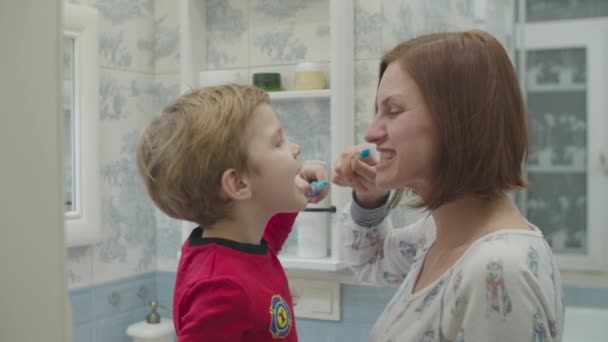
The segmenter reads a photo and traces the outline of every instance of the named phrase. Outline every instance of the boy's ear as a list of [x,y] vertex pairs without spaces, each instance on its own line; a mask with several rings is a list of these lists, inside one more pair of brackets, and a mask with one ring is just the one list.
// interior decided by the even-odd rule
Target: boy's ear
[[237,201],[242,200],[246,200],[251,198],[252,193],[250,184],[249,180],[247,176],[238,172],[236,169],[232,168],[224,171],[222,175],[220,185],[223,195],[227,197],[227,199]]

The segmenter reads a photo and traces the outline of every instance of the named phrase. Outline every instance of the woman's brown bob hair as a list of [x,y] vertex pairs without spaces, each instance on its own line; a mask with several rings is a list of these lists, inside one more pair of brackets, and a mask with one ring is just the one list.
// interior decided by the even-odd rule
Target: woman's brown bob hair
[[[413,207],[432,210],[463,195],[473,195],[490,200],[505,192],[525,188],[527,184],[523,177],[522,166],[527,157],[528,138],[525,106],[514,68],[504,48],[492,35],[480,30],[428,34],[403,42],[384,55],[381,61],[379,74],[381,78],[389,64],[396,62],[417,84],[436,123],[440,140],[437,161],[429,189],[423,194],[417,194],[422,198]],[[396,207],[405,189],[399,189],[390,201],[390,207]]]

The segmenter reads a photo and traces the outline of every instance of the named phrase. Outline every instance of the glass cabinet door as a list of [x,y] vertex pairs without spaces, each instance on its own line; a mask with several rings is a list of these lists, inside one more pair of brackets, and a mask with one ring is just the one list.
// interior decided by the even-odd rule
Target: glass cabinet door
[[529,220],[543,231],[561,266],[565,268],[594,269],[605,267],[606,262],[605,246],[608,226],[608,182],[602,159],[606,149],[605,133],[608,129],[606,99],[606,70],[604,64],[608,58],[603,41],[608,41],[606,26],[595,20],[527,24],[524,29],[525,58],[524,89],[527,101],[530,147],[526,170],[530,187],[519,199],[519,203]]

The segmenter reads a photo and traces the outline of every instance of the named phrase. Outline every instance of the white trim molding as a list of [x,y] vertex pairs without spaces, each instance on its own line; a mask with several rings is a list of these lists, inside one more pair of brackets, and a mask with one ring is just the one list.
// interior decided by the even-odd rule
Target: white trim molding
[[76,210],[65,214],[66,241],[68,247],[92,244],[100,239],[101,227],[100,174],[99,161],[99,117],[98,113],[99,103],[99,67],[98,58],[99,20],[97,10],[88,6],[64,4],[64,36],[74,39],[74,57],[75,61],[74,84],[75,93],[74,104],[74,134],[75,192]]

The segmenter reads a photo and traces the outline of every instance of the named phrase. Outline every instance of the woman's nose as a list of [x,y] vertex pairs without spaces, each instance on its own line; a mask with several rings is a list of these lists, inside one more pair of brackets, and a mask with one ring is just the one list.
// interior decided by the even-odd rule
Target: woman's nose
[[364,137],[365,141],[371,143],[376,143],[381,140],[385,138],[386,134],[383,122],[376,115],[372,121],[370,125],[366,131]]

